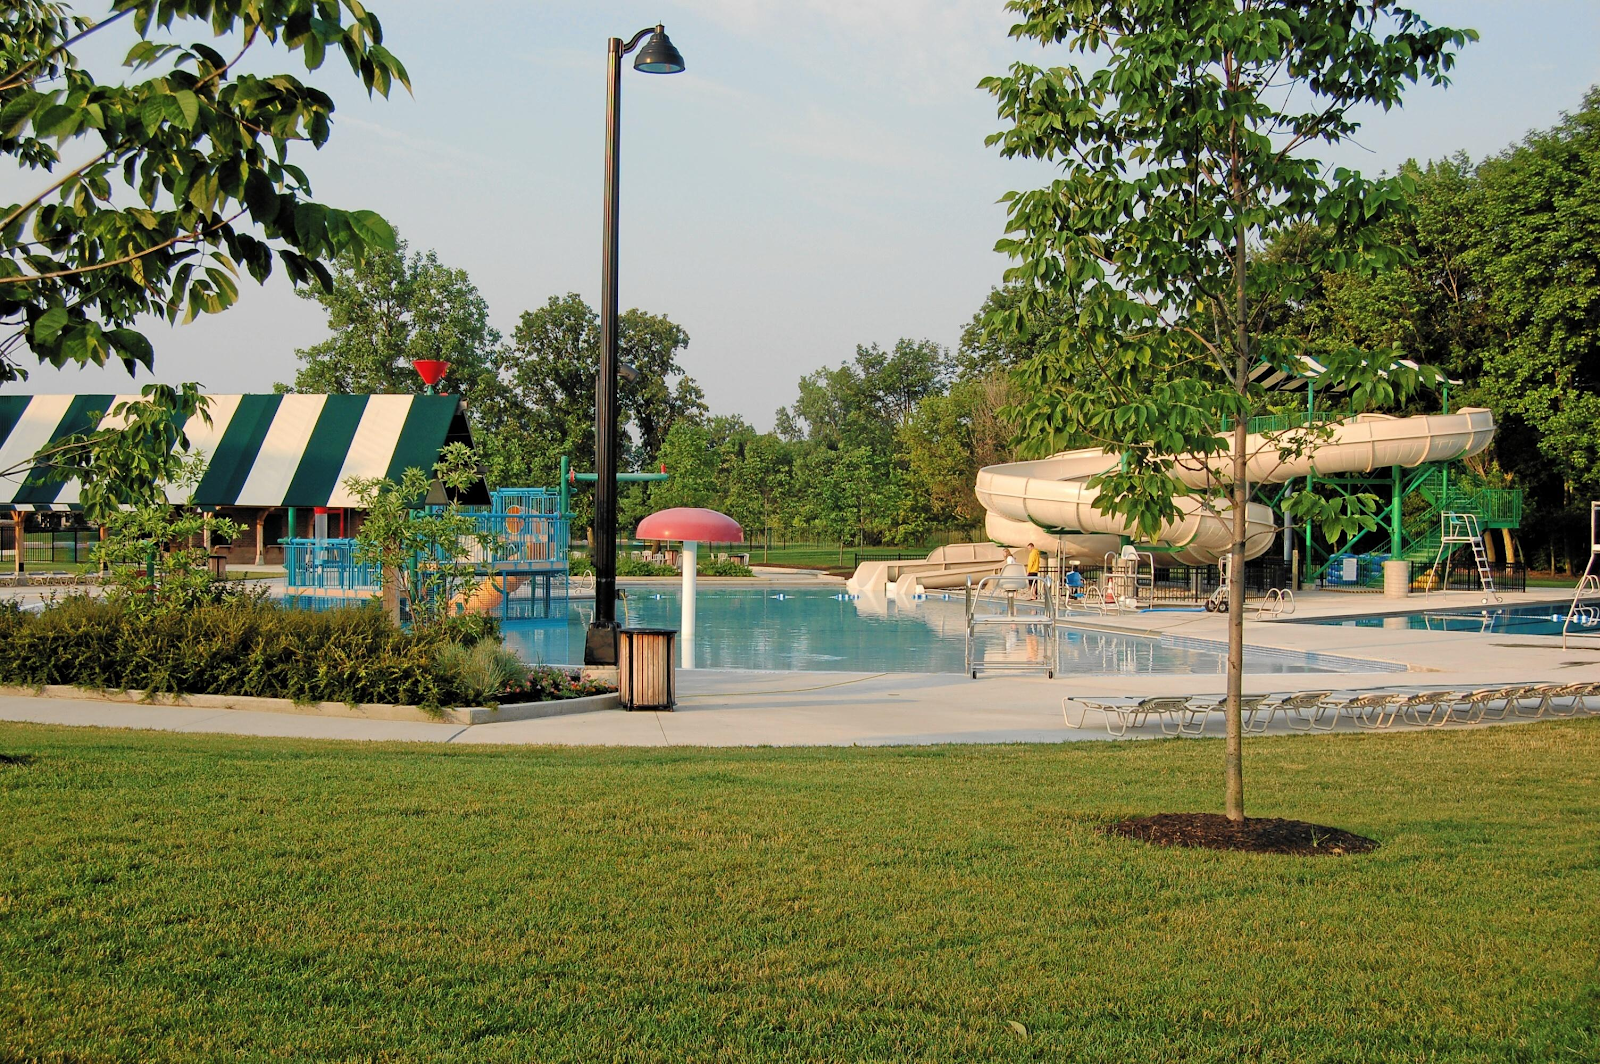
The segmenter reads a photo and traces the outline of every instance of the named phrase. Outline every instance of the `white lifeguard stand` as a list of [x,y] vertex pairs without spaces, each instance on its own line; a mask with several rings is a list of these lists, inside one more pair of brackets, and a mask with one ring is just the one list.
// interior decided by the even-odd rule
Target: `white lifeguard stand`
[[1596,559],[1600,557],[1600,501],[1591,501],[1591,552],[1585,571],[1576,588],[1573,598],[1563,622],[1563,648],[1567,647],[1570,625],[1576,620],[1581,626],[1589,627],[1600,621],[1600,613],[1594,606],[1585,606],[1582,601],[1587,596],[1600,596],[1600,573],[1596,573]]
[[[1479,577],[1485,605],[1492,596],[1495,602],[1501,602],[1501,596],[1495,586],[1477,515],[1469,512],[1448,512],[1441,513],[1441,536],[1440,545],[1424,591],[1425,596],[1431,591],[1442,565],[1447,565],[1457,546],[1464,544],[1470,545]],[[1448,568],[1444,576],[1448,581]]]

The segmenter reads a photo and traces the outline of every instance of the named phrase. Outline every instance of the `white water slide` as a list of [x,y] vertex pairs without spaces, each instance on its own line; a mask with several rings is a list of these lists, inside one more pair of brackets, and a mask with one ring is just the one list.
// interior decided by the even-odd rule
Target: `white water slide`
[[[1086,481],[1115,467],[1119,459],[1096,448],[1064,452],[1043,460],[1001,464],[983,468],[977,476],[976,496],[987,511],[986,527],[991,540],[1019,548],[1035,542],[1040,548],[1098,562],[1104,556],[1106,536],[1134,536],[1136,531],[1122,517],[1105,515],[1095,508],[1098,492]],[[1466,407],[1457,413],[1406,417],[1364,413],[1330,425],[1331,435],[1310,444],[1304,455],[1281,457],[1280,443],[1261,435],[1247,436],[1248,477],[1251,483],[1281,483],[1311,474],[1366,473],[1394,466],[1410,467],[1473,455],[1488,447],[1495,431],[1491,410]],[[1224,500],[1181,497],[1175,500],[1181,516],[1159,528],[1153,544],[1170,550],[1166,557],[1177,564],[1212,564],[1231,548],[1232,507]],[[1232,470],[1232,447],[1216,454],[1181,456],[1170,474],[1193,488],[1217,487],[1219,474]],[[1271,507],[1251,502],[1247,510],[1247,557],[1257,557],[1270,549],[1277,529]]]

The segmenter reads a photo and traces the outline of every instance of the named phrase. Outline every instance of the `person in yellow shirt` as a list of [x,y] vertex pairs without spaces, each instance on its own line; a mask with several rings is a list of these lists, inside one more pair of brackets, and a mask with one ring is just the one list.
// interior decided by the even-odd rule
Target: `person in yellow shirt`
[[1036,598],[1038,593],[1037,585],[1043,557],[1042,553],[1033,542],[1029,542],[1026,560],[1026,569],[1030,590],[1030,598]]

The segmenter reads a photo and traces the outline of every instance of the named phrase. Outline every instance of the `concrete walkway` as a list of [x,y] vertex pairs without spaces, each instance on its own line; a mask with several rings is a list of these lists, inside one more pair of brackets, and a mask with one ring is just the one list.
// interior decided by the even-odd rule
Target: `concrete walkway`
[[[1165,694],[1221,696],[1226,679],[1220,674],[1186,674],[990,675],[975,681],[961,675],[703,670],[679,673],[680,707],[673,713],[600,712],[475,726],[377,721],[240,711],[133,705],[83,700],[0,697],[0,720],[319,739],[390,740],[466,743],[709,746],[1052,742],[1109,738],[1095,718],[1082,730],[1066,727],[1061,709],[1063,696],[1113,699]],[[1252,674],[1245,677],[1246,692],[1420,688],[1463,690],[1523,683],[1600,682],[1600,638],[1590,635],[1564,650],[1558,637],[1429,631],[1398,627],[1341,627],[1249,619],[1248,645],[1330,654],[1403,666],[1406,672]],[[1294,619],[1479,606],[1479,595],[1460,592],[1399,600],[1327,592],[1301,595]],[[1206,613],[1154,611],[1122,616],[1077,616],[1073,624],[1119,632],[1224,641],[1227,618]],[[1545,603],[1559,612],[1572,593],[1552,590],[1505,596],[1504,607]],[[1160,735],[1152,724],[1144,737]]]
[[[976,681],[950,674],[766,673],[707,670],[681,674],[679,708],[673,713],[607,711],[475,726],[379,721],[242,711],[135,705],[84,700],[0,697],[0,720],[292,738],[504,744],[687,746],[888,745],[1081,741],[1111,738],[1095,716],[1081,729],[1068,727],[1061,708],[1064,695],[1111,699],[1159,694],[1222,694],[1223,677],[1145,676],[1079,678],[1075,681],[1026,676],[993,677]],[[1246,691],[1323,690],[1350,691],[1381,688],[1471,688],[1517,682],[1558,682],[1600,678],[1600,669],[1510,678],[1495,670],[1456,673],[1449,684],[1415,674],[1335,674],[1246,677]],[[1132,737],[1160,737],[1153,723]],[[1210,730],[1220,735],[1220,716]],[[1280,721],[1272,731],[1288,731]]]

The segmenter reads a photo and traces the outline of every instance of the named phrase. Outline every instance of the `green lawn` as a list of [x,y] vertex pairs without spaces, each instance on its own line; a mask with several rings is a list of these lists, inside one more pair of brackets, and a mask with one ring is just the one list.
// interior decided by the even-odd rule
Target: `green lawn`
[[1302,859],[1159,849],[1095,834],[1095,824],[1128,814],[1217,807],[1221,747],[1213,741],[877,750],[506,749],[311,743],[0,724],[0,1060],[760,1061],[764,1060],[1589,1061],[1600,1059],[1600,718],[1454,733],[1250,739],[1246,763],[1254,814],[1299,816],[1381,838],[1370,857]]

